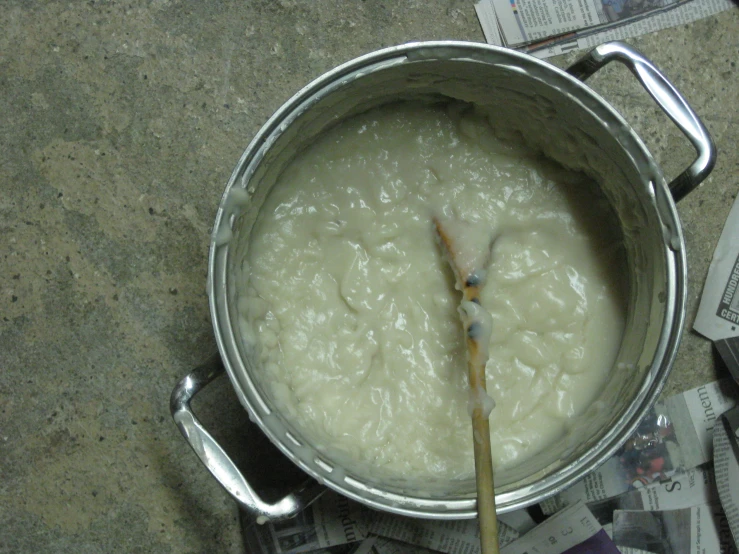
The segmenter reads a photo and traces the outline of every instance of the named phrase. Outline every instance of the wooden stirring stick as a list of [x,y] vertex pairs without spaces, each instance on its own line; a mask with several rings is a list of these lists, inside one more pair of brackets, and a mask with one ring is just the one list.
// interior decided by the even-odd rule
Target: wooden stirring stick
[[[472,413],[473,438],[477,493],[477,503],[481,550],[482,554],[499,554],[498,531],[494,487],[488,414],[483,415],[483,410],[480,402],[474,402]],[[459,245],[455,245],[452,237],[437,218],[433,218],[436,230],[459,284],[462,288],[464,301],[480,304],[479,294],[484,282],[484,264],[479,267],[464,267],[460,260]],[[485,367],[487,360],[486,348],[481,349],[479,332],[473,328],[477,323],[473,321],[465,330],[467,346],[469,352],[468,375],[470,389],[473,395],[479,394],[480,389],[486,391]],[[490,255],[488,250],[485,262]]]

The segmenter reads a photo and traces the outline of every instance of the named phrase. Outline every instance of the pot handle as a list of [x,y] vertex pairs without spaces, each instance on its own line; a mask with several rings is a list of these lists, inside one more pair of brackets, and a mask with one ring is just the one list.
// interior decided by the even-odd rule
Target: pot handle
[[573,76],[583,81],[610,62],[615,60],[624,64],[636,77],[655,101],[692,143],[698,155],[692,164],[668,185],[675,201],[679,201],[699,185],[709,174],[715,165],[716,157],[716,148],[704,125],[683,97],[662,73],[653,64],[637,50],[624,43],[616,41],[599,45],[571,66],[566,71]]
[[194,396],[210,383],[225,372],[223,365],[219,356],[215,354],[207,361],[180,380],[173,390],[170,401],[170,408],[173,419],[183,435],[208,470],[237,502],[241,508],[253,516],[259,524],[287,519],[295,516],[317,498],[325,489],[312,479],[308,479],[295,491],[273,504],[263,501],[253,489],[241,472],[219,444],[202,425],[190,407],[190,403]]

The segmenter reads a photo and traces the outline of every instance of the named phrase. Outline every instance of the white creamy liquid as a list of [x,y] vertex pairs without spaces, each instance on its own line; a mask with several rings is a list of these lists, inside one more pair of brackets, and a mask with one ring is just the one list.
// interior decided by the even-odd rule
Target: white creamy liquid
[[[471,427],[468,411],[470,396],[464,333],[457,310],[462,297],[434,234],[433,216],[460,222],[461,230],[486,227],[494,238],[480,303],[492,316],[486,387],[496,406],[489,415],[495,470],[523,462],[561,437],[569,420],[584,411],[599,393],[616,355],[624,326],[624,298],[616,283],[625,275],[620,236],[594,183],[534,154],[513,137],[500,135],[486,119],[462,103],[445,106],[395,105],[372,110],[332,129],[293,162],[270,193],[253,230],[247,258],[249,272],[240,290],[239,308],[251,328],[242,332],[257,337],[263,382],[278,406],[313,442],[341,450],[393,476],[457,478],[474,474]],[[470,237],[468,241],[480,248],[490,247],[486,239]]]

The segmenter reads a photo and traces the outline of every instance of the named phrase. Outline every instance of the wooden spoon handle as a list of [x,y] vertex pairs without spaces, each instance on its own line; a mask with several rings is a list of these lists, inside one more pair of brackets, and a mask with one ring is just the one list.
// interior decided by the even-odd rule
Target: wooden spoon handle
[[498,535],[498,530],[495,501],[493,471],[492,467],[491,450],[488,419],[482,417],[477,409],[477,414],[473,416],[474,457],[476,470],[477,504],[480,532],[481,554],[499,554]]
[[[494,485],[489,425],[489,419],[482,416],[482,406],[478,404],[473,407],[472,420],[475,471],[476,475],[477,503],[481,550],[482,554],[499,554],[498,529],[495,500]],[[468,339],[468,347],[470,351],[469,376],[469,383],[472,391],[479,391],[479,386],[486,391],[485,364],[480,362],[477,352],[478,345],[476,341]]]
[[[482,554],[499,554],[498,529],[495,502],[493,472],[488,418],[483,416],[481,402],[473,402],[472,419],[475,471],[476,477],[478,519]],[[434,217],[433,221],[439,238],[447,254],[458,284],[462,288],[465,301],[480,304],[479,293],[484,280],[476,270],[485,267],[485,262],[479,268],[460,266],[459,252],[451,237],[438,218]],[[485,366],[487,362],[487,346],[481,352],[479,340],[479,329],[472,333],[472,326],[481,324],[474,321],[469,328],[465,328],[469,357],[468,371],[470,391],[473,397],[477,397],[481,390],[486,391]],[[486,345],[489,337],[485,337]]]

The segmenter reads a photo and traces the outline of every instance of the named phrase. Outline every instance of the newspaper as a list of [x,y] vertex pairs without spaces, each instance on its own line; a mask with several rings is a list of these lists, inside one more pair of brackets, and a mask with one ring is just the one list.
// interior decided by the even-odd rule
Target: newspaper
[[734,441],[730,440],[731,427],[723,417],[718,423],[714,434],[715,460],[714,464],[716,485],[719,492],[726,518],[735,540],[735,544],[739,545],[739,504],[739,449]]
[[475,6],[487,43],[511,47],[544,58],[566,53],[578,49],[591,48],[606,41],[621,40],[688,23],[719,13],[734,6],[732,0],[516,0],[479,0]]
[[614,513],[613,532],[613,542],[620,548],[626,547],[642,549],[654,554],[679,554],[708,553],[736,554],[726,519],[719,505],[699,505],[688,508],[664,511],[628,511],[618,510]]
[[504,514],[498,514],[498,520],[511,528],[523,535],[538,525],[526,509],[520,509],[515,511]]
[[701,334],[714,341],[739,336],[739,239],[739,201],[735,200],[724,227],[710,265],[707,279],[694,325],[694,329]]
[[[370,527],[372,533],[388,538],[448,554],[475,554],[480,552],[479,525],[477,519],[465,520],[439,521],[419,519],[399,516],[387,513],[377,513]],[[499,545],[504,546],[520,536],[516,530],[499,520],[498,535]]]
[[654,483],[642,488],[634,490],[612,498],[587,504],[589,509],[600,523],[605,526],[613,521],[613,513],[617,510],[642,510],[653,511],[679,509],[701,504],[720,504],[713,472],[710,468],[696,468],[675,476],[667,481],[659,483]]
[[345,546],[368,538],[368,528],[372,512],[361,505],[333,492],[326,492],[308,508],[290,520],[262,525],[243,525],[245,546],[249,552],[268,554],[279,554],[313,552],[329,552],[333,554],[356,553],[354,546]]
[[[350,543],[356,547],[351,552],[351,554],[377,554],[375,548],[376,543],[378,538],[373,536],[367,538],[357,545],[354,543]],[[331,551],[330,554],[334,554]]]
[[605,554],[619,554],[619,551],[598,522],[583,503],[577,503],[551,517],[522,537],[500,549],[502,554],[584,554],[594,552]]
[[371,554],[432,554],[436,552],[419,546],[412,545],[391,539],[382,537],[376,537]]
[[713,429],[718,417],[723,413],[734,407],[737,403],[737,391],[736,384],[730,379],[722,379],[697,388],[682,394],[671,397],[666,401],[666,405],[675,426],[677,439],[680,444],[692,445],[682,451],[683,467],[694,467],[709,461],[713,460]]
[[[636,548],[624,547],[622,546],[618,548],[621,554],[654,554],[644,550]],[[603,525],[603,531],[605,531],[608,537],[612,539],[612,532],[613,524],[609,523]]]
[[[311,550],[308,554],[375,554],[373,548],[376,537],[371,537],[360,543],[353,543],[341,545],[315,550]],[[257,551],[248,550],[250,554],[260,551]]]
[[731,379],[722,379],[670,397],[665,402],[658,402],[641,423],[634,435],[602,466],[568,489],[541,503],[544,514],[552,514],[577,501],[591,503],[613,497],[654,483],[667,481],[677,474],[704,464],[712,460],[713,427],[718,416],[735,405],[737,396],[736,386]]

